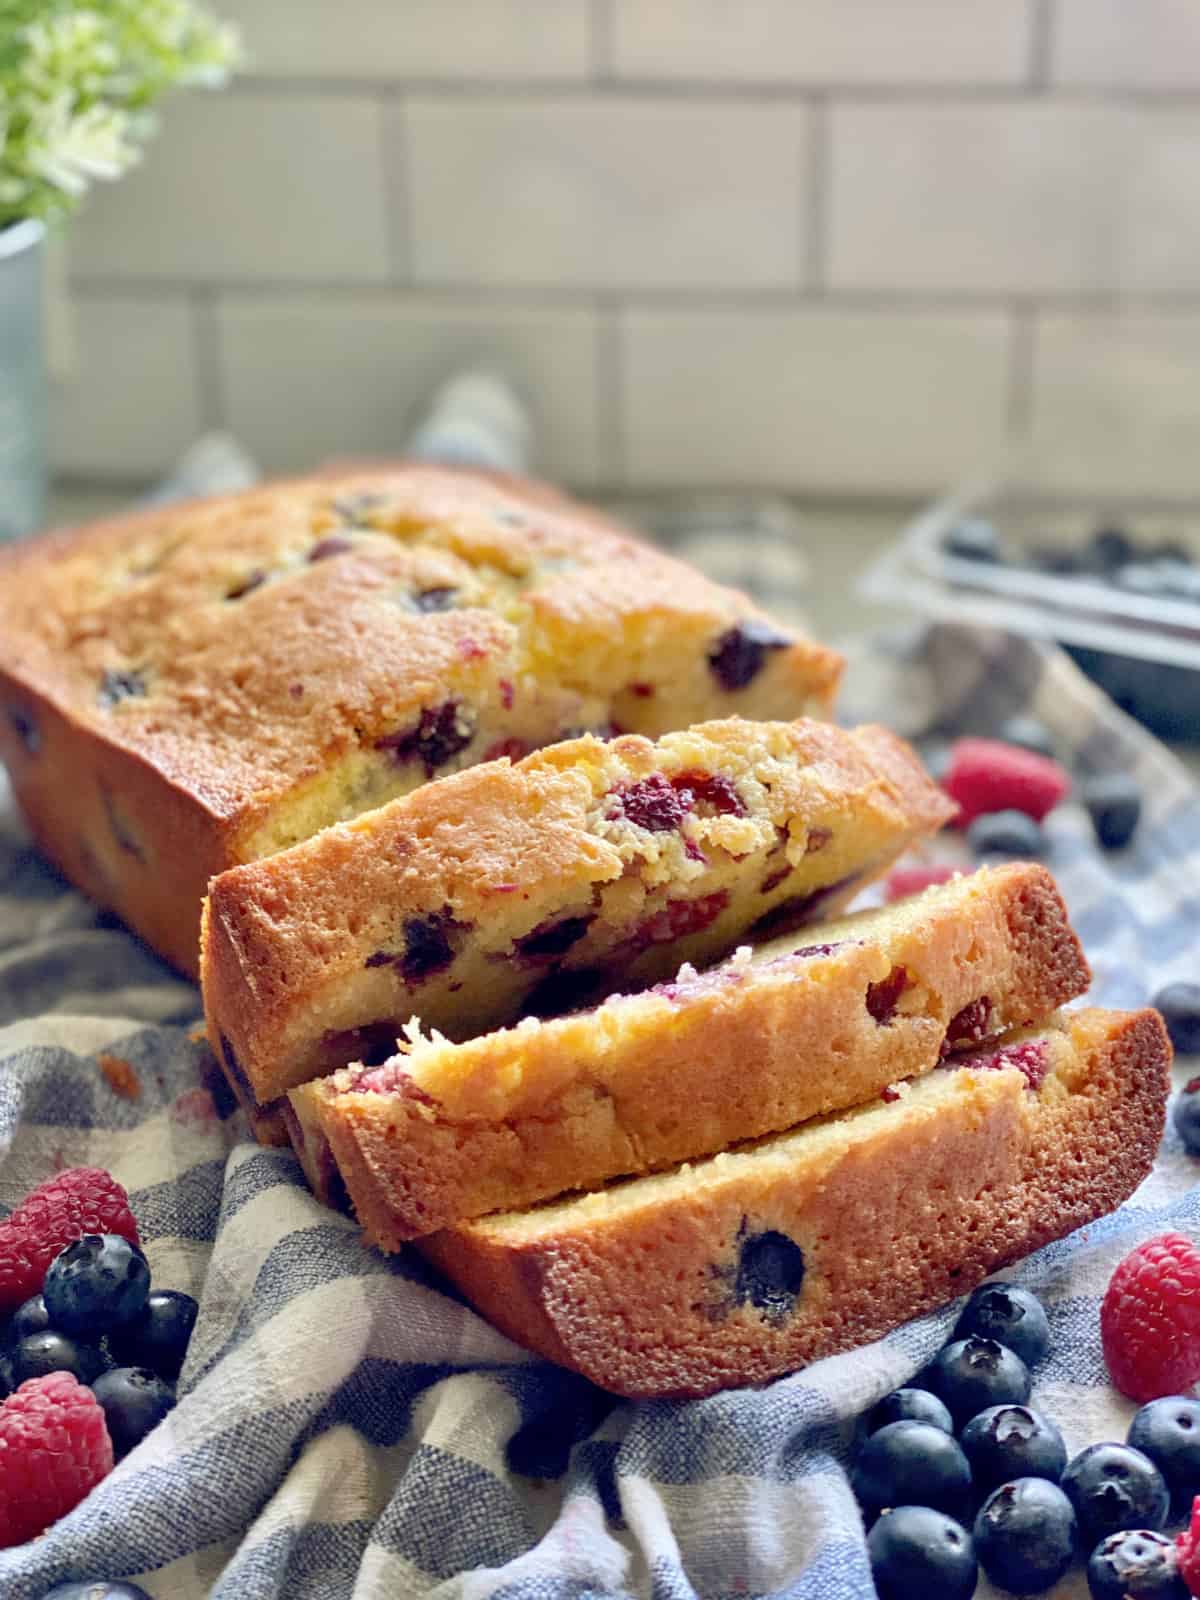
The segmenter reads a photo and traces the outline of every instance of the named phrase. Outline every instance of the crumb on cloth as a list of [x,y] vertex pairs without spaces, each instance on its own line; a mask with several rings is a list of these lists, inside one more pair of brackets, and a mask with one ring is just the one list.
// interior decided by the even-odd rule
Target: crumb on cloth
[[137,1071],[130,1062],[122,1058],[105,1053],[98,1056],[97,1061],[100,1071],[113,1093],[124,1099],[135,1100],[141,1098],[142,1086]]

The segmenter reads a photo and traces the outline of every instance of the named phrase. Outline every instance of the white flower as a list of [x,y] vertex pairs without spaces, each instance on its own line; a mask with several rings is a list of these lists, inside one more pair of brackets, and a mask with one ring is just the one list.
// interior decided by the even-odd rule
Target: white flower
[[28,170],[73,198],[84,193],[90,181],[116,179],[139,157],[136,147],[128,141],[129,114],[100,103],[80,112],[74,112],[70,95],[62,94],[44,109],[29,137]]

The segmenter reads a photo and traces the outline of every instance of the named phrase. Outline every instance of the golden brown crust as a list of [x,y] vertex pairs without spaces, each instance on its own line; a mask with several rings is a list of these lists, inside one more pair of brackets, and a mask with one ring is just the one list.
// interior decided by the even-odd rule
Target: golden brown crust
[[500,1031],[457,1045],[420,1045],[370,1073],[354,1068],[291,1091],[314,1148],[323,1131],[368,1238],[386,1249],[461,1220],[690,1159],[871,1099],[890,1084],[930,1071],[947,1048],[963,1047],[1044,1016],[1085,991],[1090,974],[1053,879],[1039,864],[1016,864],[981,870],[897,905],[811,928],[764,948],[759,963],[742,962],[567,1018]]
[[[563,742],[513,765],[503,760],[458,773],[277,855],[233,869],[213,881],[203,927],[202,986],[213,1048],[227,1040],[261,1101],[356,1058],[375,1040],[391,1050],[401,1026],[413,1015],[456,1039],[513,1019],[532,990],[550,974],[588,973],[595,990],[642,986],[673,974],[682,960],[708,961],[729,950],[751,924],[790,905],[809,920],[837,909],[914,840],[945,821],[953,808],[899,741],[875,728],[849,732],[815,722],[756,723],[732,717],[650,740],[636,736]],[[740,814],[693,808],[678,825],[648,830],[630,824],[618,797],[643,779],[663,783],[698,770],[734,784]],[[440,920],[455,948],[438,970],[409,976],[400,948],[414,922],[428,926]],[[580,926],[568,950],[534,962],[521,941],[568,918]],[[823,897],[809,916],[809,896]]]
[[[421,762],[385,743],[453,700],[469,743],[439,758],[441,771],[481,759],[493,741],[519,737],[526,748],[562,735],[564,727],[610,720],[649,734],[725,710],[774,715],[829,711],[840,658],[807,640],[777,637],[745,687],[726,688],[707,660],[725,630],[762,617],[748,601],[634,539],[618,526],[536,485],[414,464],[279,482],[237,496],[154,509],[29,541],[0,552],[0,751],[39,843],[81,887],[117,911],[175,964],[194,973],[200,901],[207,875],[310,834],[333,817],[356,813],[422,781]],[[106,814],[100,786],[111,786],[123,809],[119,834]]]
[[[860,1110],[695,1166],[676,1178],[641,1178],[599,1196],[476,1222],[422,1241],[419,1247],[508,1335],[618,1393],[637,1397],[699,1395],[767,1379],[872,1339],[972,1287],[989,1273],[1117,1207],[1149,1172],[1161,1134],[1169,1082],[1170,1045],[1156,1011],[1064,1013],[1050,1077],[1035,1095],[1018,1071],[960,1071],[929,1076],[897,1105]],[[762,1296],[746,1267],[747,1247],[757,1248],[766,1235],[786,1270],[803,1265],[791,1278],[795,1302]]]

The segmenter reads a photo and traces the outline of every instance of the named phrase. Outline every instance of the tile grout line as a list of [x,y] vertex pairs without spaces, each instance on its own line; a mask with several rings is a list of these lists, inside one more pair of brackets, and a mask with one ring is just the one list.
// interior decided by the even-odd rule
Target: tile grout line
[[829,208],[831,177],[830,105],[827,98],[823,96],[813,99],[809,113],[809,148],[803,176],[807,181],[807,204],[800,207],[802,279],[804,287],[810,295],[823,296],[827,281]]
[[588,0],[587,21],[587,36],[590,82],[594,87],[611,83],[614,78],[614,19],[610,0]]
[[379,108],[379,136],[383,189],[385,236],[390,283],[397,286],[411,286],[414,270],[408,120],[406,103],[402,92],[382,97]]
[[614,295],[601,294],[596,297],[595,306],[597,441],[600,475],[608,484],[625,484],[627,475],[624,423],[624,358],[620,300]]
[[1030,16],[1030,50],[1028,66],[1028,86],[1034,93],[1044,94],[1051,87],[1054,21],[1054,0],[1028,0],[1032,8]]
[[193,348],[196,371],[196,393],[199,418],[202,431],[221,429],[225,426],[225,398],[220,356],[220,334],[217,314],[218,292],[212,285],[190,289],[188,293],[191,310]]

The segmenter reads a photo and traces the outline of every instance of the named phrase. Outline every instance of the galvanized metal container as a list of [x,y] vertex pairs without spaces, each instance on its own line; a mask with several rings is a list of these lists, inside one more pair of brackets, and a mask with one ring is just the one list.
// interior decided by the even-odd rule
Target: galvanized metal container
[[21,537],[41,527],[44,517],[46,473],[47,391],[42,303],[45,229],[39,221],[23,221],[0,229],[0,541]]

